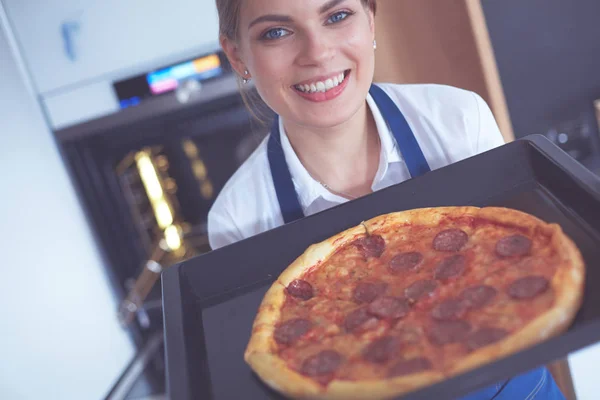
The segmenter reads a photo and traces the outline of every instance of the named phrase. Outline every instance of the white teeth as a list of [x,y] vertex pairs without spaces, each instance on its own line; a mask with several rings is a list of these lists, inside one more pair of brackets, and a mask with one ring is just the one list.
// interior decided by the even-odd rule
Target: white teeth
[[332,78],[328,79],[324,82],[320,81],[310,84],[296,85],[295,88],[300,91],[307,93],[325,92],[337,86],[343,82],[345,78],[344,72],[339,74],[339,75]]

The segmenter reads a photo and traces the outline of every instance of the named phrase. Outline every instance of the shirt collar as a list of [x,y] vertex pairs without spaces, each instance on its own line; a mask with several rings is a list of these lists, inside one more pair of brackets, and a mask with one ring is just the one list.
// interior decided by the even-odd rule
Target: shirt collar
[[[282,147],[291,176],[302,207],[305,210],[316,200],[320,197],[332,202],[342,203],[348,200],[336,195],[327,190],[316,180],[311,176],[303,165],[292,147],[283,125],[282,119],[279,117],[279,128]],[[372,187],[375,188],[385,175],[390,163],[402,161],[395,140],[392,135],[386,122],[372,97],[368,93],[367,98],[367,103],[373,115],[377,129],[380,138],[381,146],[378,171],[375,176]]]

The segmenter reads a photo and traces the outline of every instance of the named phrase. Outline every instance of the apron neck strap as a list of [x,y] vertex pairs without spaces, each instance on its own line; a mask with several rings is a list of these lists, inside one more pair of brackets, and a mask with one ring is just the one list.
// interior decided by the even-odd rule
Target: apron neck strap
[[281,143],[281,139],[279,129],[279,117],[275,116],[272,128],[268,142],[268,156],[271,173],[281,213],[286,224],[301,218],[305,215],[304,214],[295,189]]
[[377,105],[381,113],[396,141],[412,178],[420,176],[431,170],[416,139],[409,125],[404,116],[392,99],[385,93],[383,89],[373,84],[370,89],[371,96]]

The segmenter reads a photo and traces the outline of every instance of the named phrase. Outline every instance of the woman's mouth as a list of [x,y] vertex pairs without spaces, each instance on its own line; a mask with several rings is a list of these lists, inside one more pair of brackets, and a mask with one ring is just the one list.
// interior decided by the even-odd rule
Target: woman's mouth
[[324,93],[338,86],[343,83],[350,71],[351,70],[347,70],[331,78],[327,79],[323,81],[316,81],[309,83],[294,85],[294,88],[299,91],[305,93],[315,93],[319,92]]
[[350,70],[347,70],[324,80],[318,80],[310,82],[306,82],[292,86],[301,96],[309,100],[316,101],[324,101],[329,100],[338,96],[346,85],[350,74]]

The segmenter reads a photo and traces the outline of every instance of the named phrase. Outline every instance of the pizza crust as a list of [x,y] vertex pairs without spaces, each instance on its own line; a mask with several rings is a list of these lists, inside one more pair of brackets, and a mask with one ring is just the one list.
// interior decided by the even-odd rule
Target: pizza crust
[[481,209],[476,207],[466,206],[462,207],[441,207],[423,208],[385,214],[373,218],[363,223],[371,234],[376,233],[378,229],[384,228],[387,226],[396,224],[400,225],[404,224],[409,225],[420,225],[424,226],[437,227],[439,223],[448,218],[455,218],[469,216],[476,217]]
[[381,399],[382,400],[394,398],[401,394],[404,394],[440,381],[446,378],[442,373],[436,372],[423,372],[406,376],[383,380],[373,381],[350,382],[346,381],[333,381],[326,392],[322,396],[316,397],[317,399],[338,400],[362,400],[366,399],[373,400]]
[[[556,224],[549,224],[531,215],[512,209],[494,207],[482,208],[468,206],[464,207],[449,207],[425,208],[387,214],[376,217],[311,246],[288,267],[266,293],[253,325],[251,338],[244,355],[245,360],[265,383],[276,391],[298,399],[388,399],[434,383],[504,357],[563,332],[572,322],[582,302],[584,281],[584,262],[576,246]],[[515,334],[499,342],[477,350],[461,360],[450,370],[445,373],[431,371],[390,379],[363,381],[358,382],[334,380],[325,388],[311,379],[289,368],[287,364],[276,355],[277,347],[273,337],[275,326],[280,316],[280,310],[285,300],[285,289],[290,282],[326,262],[337,249],[367,234],[372,234],[391,224],[416,224],[435,227],[445,219],[471,217],[480,217],[491,221],[527,229],[529,234],[533,234],[537,228],[552,236],[551,242],[562,256],[562,266],[554,275],[551,286],[555,294],[555,301],[552,308],[532,321]]]
[[397,378],[384,380],[354,382],[335,380],[326,387],[321,386],[310,379],[290,369],[281,359],[274,355],[266,353],[254,353],[246,361],[251,362],[254,370],[269,387],[295,399],[334,400],[384,400],[396,397],[400,394],[409,392],[445,379],[444,375],[438,372],[425,372]]
[[284,361],[275,355],[268,352],[252,352],[246,354],[245,359],[263,382],[276,391],[287,395],[297,399],[320,399],[322,394],[324,394],[324,388],[312,380],[290,369]]

